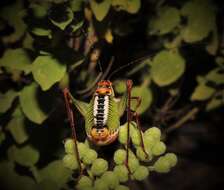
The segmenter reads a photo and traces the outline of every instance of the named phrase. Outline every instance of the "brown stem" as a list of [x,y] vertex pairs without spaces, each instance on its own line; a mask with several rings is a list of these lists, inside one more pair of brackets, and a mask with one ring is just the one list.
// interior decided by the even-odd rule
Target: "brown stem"
[[193,108],[179,120],[168,128],[166,131],[166,133],[168,133],[176,129],[181,127],[185,123],[189,120],[190,120],[199,112],[199,108]]

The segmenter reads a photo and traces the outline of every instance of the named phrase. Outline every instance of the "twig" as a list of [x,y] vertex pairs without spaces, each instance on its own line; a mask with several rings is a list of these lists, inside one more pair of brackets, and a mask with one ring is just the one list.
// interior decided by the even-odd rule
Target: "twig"
[[168,128],[166,131],[166,133],[168,133],[176,129],[181,127],[181,125],[182,127],[184,123],[191,119],[198,113],[199,109],[200,108],[194,108],[192,109],[185,115],[179,120]]

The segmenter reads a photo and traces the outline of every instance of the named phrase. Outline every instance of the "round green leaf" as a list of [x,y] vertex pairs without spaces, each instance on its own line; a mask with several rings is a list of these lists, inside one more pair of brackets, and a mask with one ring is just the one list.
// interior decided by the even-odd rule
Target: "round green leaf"
[[206,78],[208,80],[213,82],[217,84],[224,84],[224,76],[223,72],[220,68],[216,68],[212,70],[206,75],[205,79]]
[[14,117],[14,119],[13,117],[7,125],[7,128],[10,132],[14,139],[18,144],[22,144],[23,143],[28,139],[28,135],[25,128],[24,117]]
[[222,100],[223,99],[217,99],[219,98],[215,97],[213,98],[207,103],[206,107],[206,111],[210,111],[219,107],[223,106],[224,104]]
[[195,89],[191,97],[192,102],[193,101],[196,100],[201,101],[209,99],[214,93],[215,91],[215,89],[211,87],[207,86],[204,84],[199,84]]
[[20,101],[22,109],[27,118],[36,123],[40,124],[47,118],[47,114],[44,112],[42,110],[40,106],[36,96],[37,96],[37,92],[38,86],[34,83],[33,83],[29,86],[25,86],[20,95]]
[[114,83],[114,90],[118,93],[124,93],[126,90],[126,84],[125,80],[116,80]]
[[29,145],[24,146],[20,148],[17,147],[13,145],[8,150],[8,155],[9,159],[14,161],[20,164],[20,165],[29,167],[34,165],[35,164],[36,164],[39,159],[39,152],[31,146]]
[[54,84],[62,79],[66,71],[66,65],[63,64],[58,62],[59,61],[50,56],[39,56],[34,60],[32,68],[32,73],[34,77],[38,84],[39,83],[43,91],[47,90]]
[[39,36],[46,36],[51,39],[52,37],[51,30],[50,29],[38,28],[34,28],[34,30],[33,28],[31,32],[36,35]]
[[40,4],[35,3],[31,3],[30,6],[31,10],[32,8],[33,14],[36,16],[34,17],[41,18],[42,18],[47,15],[48,7],[49,9],[48,4],[45,3],[44,5],[44,3]]
[[26,75],[27,74],[31,72],[31,61],[27,53],[24,49],[20,48],[16,49],[10,49],[6,50],[3,56],[0,60],[0,66],[3,66],[10,69],[15,69],[20,71],[24,71]]
[[9,25],[13,27],[14,31],[15,32],[8,34],[10,35],[5,36],[2,38],[3,42],[7,43],[11,43],[15,42],[21,38],[26,30],[26,25],[23,20],[24,13],[23,9],[24,9],[23,5],[23,1],[17,0],[15,3],[5,7],[1,8],[0,15],[0,17],[6,20],[9,24]]
[[141,6],[141,0],[127,0],[126,11],[129,13],[133,14],[138,12]]
[[159,52],[154,58],[151,67],[151,72],[152,78],[155,83],[160,86],[164,86],[169,85],[174,82],[184,73],[185,69],[185,60],[181,56],[179,53],[175,52],[167,51],[166,50]]
[[68,25],[72,22],[73,18],[73,13],[71,9],[69,8],[67,8],[66,14],[67,12],[67,17],[68,19],[66,21],[60,22],[55,21],[51,19],[50,19],[53,24],[58,27],[62,30],[64,30],[66,27]]
[[4,141],[6,137],[4,132],[0,129],[0,145],[1,145],[3,141]]
[[[136,86],[138,87],[133,87],[133,88],[131,92],[131,96],[135,96],[136,98],[136,96],[141,98],[141,102],[140,106],[137,110],[138,113],[140,114],[146,111],[150,106],[152,102],[152,93],[150,89],[144,86]],[[134,110],[135,110],[137,104],[136,100],[132,100],[131,103],[131,109]]]
[[69,2],[70,4],[70,6],[73,12],[81,11],[82,7],[83,0],[73,0]]
[[3,113],[7,111],[11,106],[13,101],[16,97],[17,95],[18,97],[18,93],[12,90],[7,91],[5,94],[0,93],[0,113]]
[[208,36],[208,35],[213,29],[215,27],[214,22],[215,24],[215,10],[213,6],[210,2],[211,1],[203,0],[191,0],[193,1],[188,1],[184,6],[181,11],[182,15],[186,17],[187,19],[187,25],[183,28],[182,35],[183,38],[186,42],[191,43],[199,41],[203,39]]
[[161,35],[174,31],[172,30],[179,25],[180,21],[180,17],[179,10],[173,7],[168,6],[164,6],[166,7],[162,7],[159,11],[159,14],[157,18],[153,19],[150,23],[150,28],[152,29],[151,33],[156,33],[157,35],[159,31],[160,36]]
[[108,13],[111,5],[111,0],[104,0],[101,2],[99,3],[95,1],[97,0],[91,0],[90,2],[90,6],[95,16],[98,21],[102,21]]
[[58,187],[62,187],[63,185],[67,183],[68,180],[72,173],[72,170],[68,169],[64,166],[62,161],[60,160],[56,160],[50,163],[44,168],[40,170],[40,173],[39,173],[42,180],[48,180],[52,181],[56,183]]

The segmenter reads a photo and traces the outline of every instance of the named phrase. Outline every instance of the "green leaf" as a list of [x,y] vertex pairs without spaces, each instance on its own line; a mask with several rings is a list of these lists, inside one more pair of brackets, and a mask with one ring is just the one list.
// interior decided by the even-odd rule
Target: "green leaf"
[[61,160],[57,160],[55,161],[54,161],[49,164],[44,168],[40,170],[40,175],[42,180],[48,180],[52,181],[56,183],[58,187],[62,187],[65,183],[66,184],[72,173],[72,170],[65,168],[62,161]]
[[50,19],[53,24],[58,27],[62,30],[63,30],[72,22],[73,18],[73,13],[71,9],[69,8],[67,8],[66,13],[68,14],[66,15],[68,19],[67,20],[62,22],[58,22],[52,19]]
[[0,145],[1,145],[3,141],[4,141],[6,137],[4,131],[3,133],[2,129],[0,129]]
[[206,47],[207,52],[211,54],[211,55],[215,55],[219,47],[219,43],[218,34],[217,27],[214,23],[214,27],[212,33],[212,38],[209,43]]
[[47,14],[48,9],[49,7],[47,3],[38,4],[34,2],[35,3],[31,3],[30,6],[31,10],[32,8],[33,14],[36,16],[34,17],[41,18],[42,18],[46,16]]
[[117,93],[124,93],[126,90],[126,81],[124,80],[118,80],[114,81],[114,88]]
[[8,123],[6,127],[10,132],[14,139],[18,144],[22,144],[23,143],[28,139],[28,135],[25,128],[25,122],[24,117],[15,117],[11,119],[9,123]]
[[111,3],[111,4],[114,8],[114,9],[118,11],[125,10],[127,9],[127,0],[112,0]]
[[174,82],[181,77],[185,70],[185,61],[178,52],[166,51],[165,50],[160,52],[155,56],[151,65],[151,72],[152,78],[155,83],[160,86],[164,86],[169,85]]
[[182,32],[182,36],[185,41],[189,43],[191,43],[199,41],[203,39],[208,36],[209,32],[213,30],[215,22],[215,10],[212,4],[207,0],[191,0],[193,1],[188,1],[183,7],[181,11],[182,15],[186,17],[187,19],[187,25],[183,28]]
[[45,179],[43,180],[39,183],[38,183],[37,187],[38,185],[38,189],[43,190],[60,190],[60,186],[59,188],[58,185],[53,181],[49,179]]
[[81,21],[77,23],[78,24],[72,25],[71,24],[72,32],[75,32],[83,26],[84,22],[85,21]]
[[126,7],[126,11],[129,13],[134,14],[138,12],[141,6],[141,0],[127,0],[126,3],[127,3]]
[[194,101],[194,100],[203,101],[208,99],[214,94],[215,90],[215,89],[205,85],[206,84],[199,84],[195,89],[191,97],[191,100]]
[[33,190],[37,190],[35,181],[30,177],[17,174],[14,168],[15,168],[15,166],[13,162],[9,161],[1,161],[0,166],[1,170],[0,170],[1,188],[4,188],[12,190]]
[[23,1],[19,0],[18,0],[12,5],[10,5],[5,7],[1,9],[0,13],[0,17],[4,18],[3,19],[7,20],[8,24],[14,28],[14,32],[2,38],[5,43],[11,43],[15,42],[22,37],[26,29],[26,26],[22,18],[23,18],[24,14],[23,9]]
[[73,12],[81,11],[82,7],[83,0],[73,0],[71,1],[70,2],[70,6]]
[[90,6],[95,16],[98,21],[102,21],[108,13],[111,5],[111,0],[103,0],[102,2],[98,3],[97,4],[96,0],[91,0],[90,2]]
[[60,81],[58,85],[61,90],[62,88],[62,90],[66,88],[67,87],[69,87],[69,81],[70,83],[69,74],[70,73],[66,72],[62,79]]
[[10,90],[8,91],[4,94],[0,93],[0,113],[3,113],[7,111],[11,106],[13,101],[18,95],[18,93],[17,92],[13,90]]
[[32,166],[38,162],[39,158],[39,152],[31,146],[29,145],[24,146],[20,148],[17,147],[13,145],[8,150],[7,154],[9,159],[16,162],[21,165],[24,166],[28,167]]
[[217,68],[216,68],[212,70],[204,77],[208,80],[214,82],[219,85],[220,84],[224,84],[224,76],[223,69]]
[[40,85],[43,91],[44,91],[48,90],[51,86],[62,79],[66,71],[66,65],[63,64],[58,62],[58,60],[57,60],[51,56],[38,56],[34,61],[32,67],[32,73],[36,82]]
[[28,32],[27,32],[25,37],[22,43],[23,43],[22,46],[24,48],[33,50],[33,44],[34,40]]
[[[137,110],[138,113],[140,114],[146,111],[150,106],[152,102],[152,93],[150,89],[144,86],[136,86],[138,87],[133,87],[132,92],[131,90],[131,94],[132,98],[133,96],[137,97],[136,96],[141,98],[141,102],[140,106]],[[134,110],[135,110],[137,104],[136,100],[132,100],[131,103],[131,109]]]
[[217,99],[219,98],[215,97],[213,98],[207,103],[206,107],[206,111],[210,111],[215,109],[224,105],[223,100],[221,99]]
[[159,10],[158,17],[154,19],[150,22],[149,26],[152,30],[150,33],[163,35],[173,31],[173,29],[179,25],[180,21],[180,15],[179,10],[173,7],[168,6],[164,6],[166,7],[163,7]]
[[19,49],[10,49],[6,50],[3,56],[0,60],[0,66],[2,66],[11,69],[15,69],[20,71],[24,71],[26,73],[24,74],[29,74],[31,71],[31,60],[29,56],[25,50],[21,48],[17,48]]
[[41,124],[47,117],[47,115],[41,108],[37,98],[38,88],[38,86],[34,83],[33,83],[29,86],[25,86],[20,95],[20,101],[22,109],[27,118],[36,123]]
[[34,28],[34,30],[33,28],[31,32],[36,35],[39,36],[47,36],[50,40],[52,37],[52,33],[50,29],[38,28]]

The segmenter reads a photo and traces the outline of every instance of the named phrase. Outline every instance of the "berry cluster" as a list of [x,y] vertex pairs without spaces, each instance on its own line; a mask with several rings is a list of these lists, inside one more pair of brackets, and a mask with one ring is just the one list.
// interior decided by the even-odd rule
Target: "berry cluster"
[[[80,177],[76,185],[76,189],[81,190],[127,190],[129,189],[125,184],[129,179],[134,180],[142,181],[148,177],[150,172],[155,171],[161,173],[165,173],[169,172],[171,168],[175,166],[177,162],[177,158],[175,154],[171,153],[165,153],[166,149],[166,145],[161,141],[161,130],[155,127],[150,128],[141,134],[136,125],[136,123],[132,122],[130,124],[130,138],[134,148],[134,150],[128,148],[128,162],[126,162],[126,157],[127,151],[123,148],[116,150],[114,154],[114,162],[115,164],[113,169],[109,171],[108,162],[104,159],[98,157],[97,152],[89,147],[88,143],[82,143],[78,142],[78,148],[82,169],[82,170],[86,170],[85,174]],[[72,170],[79,170],[79,164],[75,150],[75,145],[73,139],[67,139],[65,143],[65,150],[66,154],[63,159],[64,165]],[[126,147],[127,145],[127,123],[120,127],[118,141]],[[142,143],[143,141],[144,147],[143,149]]]

